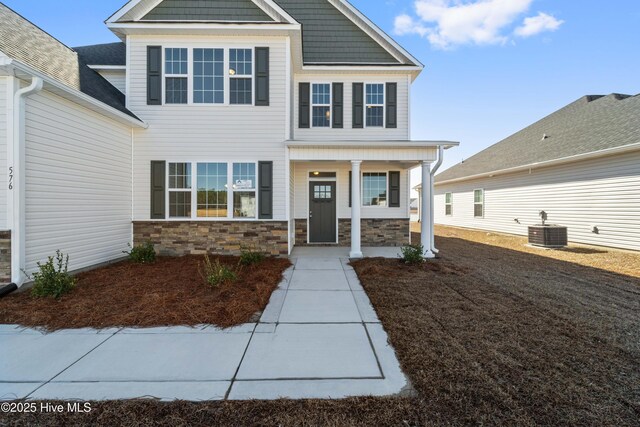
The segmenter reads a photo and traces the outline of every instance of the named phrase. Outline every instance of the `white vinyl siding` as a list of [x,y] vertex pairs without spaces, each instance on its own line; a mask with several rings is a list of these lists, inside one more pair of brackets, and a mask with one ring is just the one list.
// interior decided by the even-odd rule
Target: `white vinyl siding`
[[26,270],[33,273],[37,262],[44,261],[58,250],[70,255],[70,269],[75,270],[122,257],[131,239],[131,134],[130,128],[48,92],[44,91],[28,97],[26,104],[25,123],[26,171]]
[[[294,214],[296,219],[306,219],[308,215],[309,181],[309,171],[337,172],[337,209],[339,218],[351,218],[351,209],[349,205],[349,172],[351,168],[351,162],[338,162],[334,163],[322,162],[295,162],[295,181],[295,210]],[[363,162],[361,166],[362,172],[378,172],[400,171],[400,207],[361,206],[361,215],[363,219],[378,218],[396,219],[409,218],[408,211],[408,171],[399,165],[389,164],[383,165],[371,162]]]
[[98,73],[122,93],[126,95],[126,72],[123,68],[123,70],[99,70]]
[[[640,250],[640,169],[640,151],[630,153],[600,158],[517,173],[436,186],[435,207],[435,222],[441,224],[480,229],[522,235],[527,235],[527,226],[540,223],[539,211],[547,211],[549,223],[568,226],[569,240],[573,242],[629,249]],[[484,188],[484,218],[474,218],[474,189]],[[455,208],[452,216],[445,216],[445,192],[452,192],[455,202]],[[591,232],[594,226],[598,228],[599,234]]]
[[0,172],[0,230],[7,230],[7,182],[8,178],[7,171],[7,147],[8,143],[7,138],[7,111],[8,99],[7,86],[8,78],[4,77],[0,77],[0,170],[3,172]]
[[[293,126],[294,132],[294,139],[299,140],[408,140],[410,135],[409,128],[409,79],[404,75],[376,75],[372,76],[352,73],[335,75],[327,73],[310,75],[296,74],[294,84]],[[299,85],[302,82],[314,83],[321,82],[344,83],[343,106],[344,113],[343,118],[344,127],[341,129],[312,127],[308,129],[299,129]],[[398,124],[397,128],[386,129],[383,122],[383,127],[366,127],[362,129],[352,129],[352,99],[353,83],[364,83],[366,92],[366,84],[385,84],[389,82],[397,82],[397,116]],[[364,111],[364,119],[366,122],[366,111]]]
[[[244,37],[182,36],[171,38],[156,36],[131,36],[129,40],[130,58],[129,57],[130,87],[129,106],[134,113],[149,124],[149,129],[135,129],[134,134],[134,221],[150,220],[150,165],[152,160],[164,160],[173,162],[200,161],[249,162],[274,161],[273,190],[273,220],[286,220],[286,167],[284,141],[288,132],[286,116],[286,74],[287,64],[285,37]],[[207,48],[215,47],[234,48],[250,48],[261,46],[270,47],[270,103],[268,107],[248,105],[176,105],[148,106],[146,95],[146,65],[147,45],[161,45],[166,47]]]

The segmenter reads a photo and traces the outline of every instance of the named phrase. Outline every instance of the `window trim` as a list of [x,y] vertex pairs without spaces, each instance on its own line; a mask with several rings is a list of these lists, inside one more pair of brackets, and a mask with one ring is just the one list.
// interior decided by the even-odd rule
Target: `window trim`
[[[483,188],[473,189],[473,196],[474,214],[474,218],[484,218],[485,214],[485,191]],[[482,202],[475,202],[475,195],[476,191],[481,191],[482,193]],[[477,205],[481,205],[482,207],[482,215],[478,216],[475,215],[475,206]]]
[[[167,213],[165,221],[201,221],[210,222],[233,221],[243,221],[247,222],[259,220],[258,210],[259,202],[258,180],[259,178],[258,161],[237,159],[213,159],[208,158],[195,160],[191,159],[183,160],[170,159],[165,161],[166,165],[165,182],[166,193],[165,208]],[[227,163],[227,217],[197,217],[197,163]],[[255,165],[256,177],[254,185],[255,189],[256,209],[256,217],[250,218],[234,217],[233,188],[233,163],[249,163]],[[191,197],[192,211],[190,217],[169,217],[169,191],[174,191],[169,189],[169,165],[174,163],[190,163],[192,172],[191,177],[191,189],[185,189],[184,192],[191,191]],[[242,192],[253,191],[251,190],[237,190]]]
[[[360,182],[361,197],[360,198],[361,208],[385,209],[389,208],[389,171],[384,171],[369,170],[365,171],[361,171]],[[386,181],[386,206],[376,205],[364,205],[364,174],[384,174]]]
[[[162,106],[199,107],[212,108],[229,107],[251,107],[255,106],[256,65],[255,54],[255,45],[240,45],[236,46],[222,45],[208,45],[196,46],[190,45],[186,46],[179,44],[165,45],[161,45],[162,55]],[[194,67],[193,60],[194,56],[193,49],[222,49],[224,57],[223,64],[223,73],[224,103],[194,103]],[[230,63],[230,49],[250,49],[252,52],[252,102],[249,104],[230,104],[230,83],[231,77],[229,73]],[[187,78],[187,104],[168,104],[166,101],[166,77],[174,77]],[[166,74],[166,49],[187,49],[187,75],[178,75]],[[246,76],[239,76],[236,78],[249,78]]]
[[170,214],[170,193],[193,193],[193,166],[191,165],[191,169],[190,171],[191,175],[189,184],[191,188],[171,188],[170,183],[171,178],[170,169],[170,164],[187,164],[190,162],[178,161],[168,161],[164,163],[166,168],[165,179],[166,180],[165,187],[166,188],[165,207],[166,217],[177,220],[183,220],[187,219],[192,218],[194,209],[193,208],[193,195],[191,198],[191,216],[177,217],[171,217]]
[[[445,216],[453,216],[453,194],[452,192],[449,192],[445,193]],[[447,202],[447,195],[450,195],[450,202]],[[447,213],[447,207],[450,207],[450,213]]]
[[[387,110],[386,109],[386,95],[387,97],[386,88],[386,83],[378,82],[364,82],[363,99],[363,106],[364,110],[363,121],[363,128],[380,129],[384,129],[385,127]],[[383,104],[367,104],[367,85],[381,85],[383,92]],[[367,123],[367,109],[369,106],[376,107],[382,107],[383,111],[382,122],[382,126],[369,126]]]
[[[332,129],[333,107],[333,83],[324,81],[314,81],[310,83],[310,119],[309,123],[311,128],[320,129]],[[330,113],[329,126],[313,126],[313,111],[314,107],[327,107],[328,105]],[[329,104],[314,104],[313,99],[313,85],[329,85]]]

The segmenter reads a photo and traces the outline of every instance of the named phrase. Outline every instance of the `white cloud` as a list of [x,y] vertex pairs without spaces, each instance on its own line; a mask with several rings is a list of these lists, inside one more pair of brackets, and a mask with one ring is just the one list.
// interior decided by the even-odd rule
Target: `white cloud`
[[[395,33],[399,35],[417,34],[428,39],[434,47],[442,49],[449,49],[459,45],[480,45],[503,44],[509,41],[515,22],[528,11],[534,0],[415,0],[416,18],[406,14],[395,17]],[[525,37],[544,31],[555,30],[563,23],[549,15],[541,13],[536,17],[526,18],[522,26],[516,30],[518,36]]]
[[525,18],[522,26],[515,29],[514,34],[521,37],[530,37],[546,31],[556,31],[565,22],[543,12],[540,12],[537,16]]

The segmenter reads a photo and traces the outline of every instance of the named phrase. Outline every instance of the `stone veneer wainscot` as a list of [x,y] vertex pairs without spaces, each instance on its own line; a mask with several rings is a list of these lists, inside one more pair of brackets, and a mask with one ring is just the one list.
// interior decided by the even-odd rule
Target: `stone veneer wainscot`
[[11,283],[11,231],[0,231],[0,283]]
[[215,253],[229,255],[239,255],[243,247],[254,249],[276,256],[286,256],[288,252],[288,223],[284,221],[142,221],[133,223],[134,241],[136,245],[149,241],[153,243],[159,255],[178,256],[193,254]]
[[[410,243],[410,219],[361,219],[361,242],[362,246],[376,247],[393,246],[402,246]],[[347,218],[339,219],[338,232],[338,246],[351,246],[351,219]],[[307,219],[295,219],[295,224],[296,246],[307,246]]]

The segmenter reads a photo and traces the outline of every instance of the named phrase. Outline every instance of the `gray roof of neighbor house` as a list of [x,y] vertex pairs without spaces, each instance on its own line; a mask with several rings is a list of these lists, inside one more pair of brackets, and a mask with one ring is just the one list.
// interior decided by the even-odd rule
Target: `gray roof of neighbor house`
[[119,42],[87,46],[72,48],[77,52],[79,56],[86,64],[93,65],[122,66],[126,66],[126,47],[125,43]]
[[245,22],[273,22],[273,19],[254,3],[250,0],[165,0],[143,17],[142,20],[163,21],[222,21]]
[[606,96],[598,95],[585,96],[511,136],[436,176],[436,183],[463,178],[580,155],[640,143],[640,94],[635,96],[616,94]]
[[112,107],[137,119],[135,115],[126,108],[124,95],[101,76],[90,68],[78,57],[77,53],[0,2],[0,50],[9,57],[26,65],[68,87],[82,92],[107,105]]

